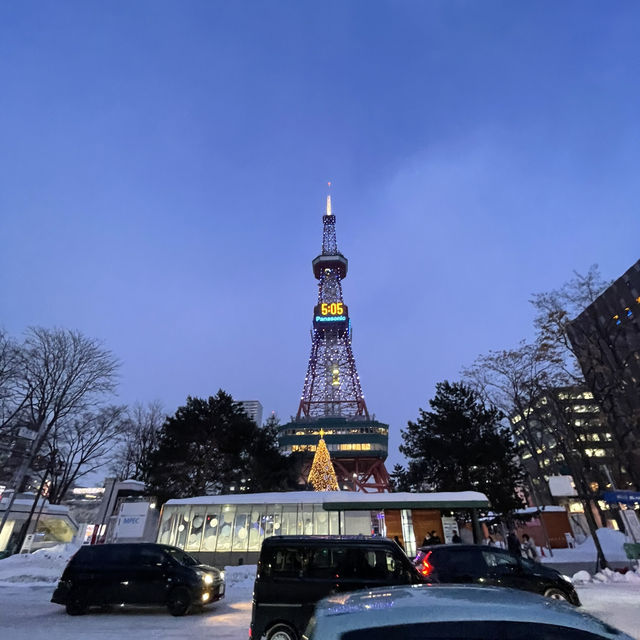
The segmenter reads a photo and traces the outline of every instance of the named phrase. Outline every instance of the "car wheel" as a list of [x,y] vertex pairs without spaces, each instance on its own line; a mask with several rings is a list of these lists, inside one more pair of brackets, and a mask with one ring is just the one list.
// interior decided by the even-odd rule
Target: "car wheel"
[[79,589],[73,589],[69,595],[66,604],[66,613],[73,616],[82,615],[87,611],[87,602],[86,597]]
[[266,640],[297,640],[297,635],[295,631],[287,624],[280,623],[275,625],[269,629],[266,635]]
[[183,587],[178,587],[169,594],[168,603],[168,609],[171,615],[176,616],[184,616],[189,612],[191,605],[191,597],[188,590]]
[[565,601],[569,601],[568,595],[561,590],[556,588],[549,588],[544,592],[544,596],[552,599]]

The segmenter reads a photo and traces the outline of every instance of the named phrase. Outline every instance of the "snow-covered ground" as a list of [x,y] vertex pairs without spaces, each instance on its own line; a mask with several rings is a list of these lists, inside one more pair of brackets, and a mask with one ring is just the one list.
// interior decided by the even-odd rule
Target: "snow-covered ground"
[[[13,640],[66,640],[91,638],[124,640],[131,638],[151,637],[157,640],[191,637],[214,637],[218,640],[247,640],[251,611],[251,597],[256,566],[226,567],[227,592],[224,600],[183,618],[176,618],[169,615],[164,607],[144,608],[123,607],[108,613],[93,612],[81,617],[67,616],[63,607],[49,602],[58,577],[75,549],[60,547],[0,560],[0,623],[1,637]],[[640,572],[629,572],[625,575],[608,571],[594,577],[586,573],[575,576],[576,588],[586,610],[640,640]]]
[[[170,616],[165,607],[131,607],[117,608],[107,613],[92,610],[88,615],[77,617],[68,616],[62,606],[49,603],[56,582],[34,579],[33,562],[28,562],[26,557],[14,557],[16,566],[21,560],[29,569],[28,579],[4,580],[0,588],[0,637],[15,640],[59,640],[114,639],[121,640],[147,638],[162,640],[193,638],[214,638],[218,640],[247,640],[251,613],[251,598],[256,566],[226,567],[227,591],[225,599],[207,607],[201,612],[195,612],[185,617],[178,618]],[[3,559],[0,563],[0,574],[6,577],[10,569],[3,567]]]

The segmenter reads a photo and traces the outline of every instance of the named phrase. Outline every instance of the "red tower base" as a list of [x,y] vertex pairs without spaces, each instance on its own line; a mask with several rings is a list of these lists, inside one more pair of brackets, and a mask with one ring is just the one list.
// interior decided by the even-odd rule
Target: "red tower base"
[[362,458],[337,458],[332,460],[340,488],[342,489],[346,486],[351,490],[372,493],[389,491],[389,475],[382,460],[378,458]]

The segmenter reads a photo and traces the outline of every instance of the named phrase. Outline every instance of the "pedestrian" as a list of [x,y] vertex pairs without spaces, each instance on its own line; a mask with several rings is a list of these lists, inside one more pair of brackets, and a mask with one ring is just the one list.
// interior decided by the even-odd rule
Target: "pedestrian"
[[397,535],[393,537],[395,543],[404,551],[405,551],[405,549],[402,543]]
[[442,544],[442,540],[441,539],[438,535],[434,529],[430,534],[431,540],[431,544],[433,545]]
[[540,560],[539,559],[537,548],[534,540],[532,540],[528,534],[523,534],[523,541],[521,546],[521,550],[524,557],[536,562]]
[[510,530],[507,536],[507,547],[509,552],[514,555],[519,556],[521,555],[521,545],[519,540],[517,536],[513,530]]
[[452,539],[452,543],[457,544],[462,543],[462,540],[457,531],[454,531],[453,534]]

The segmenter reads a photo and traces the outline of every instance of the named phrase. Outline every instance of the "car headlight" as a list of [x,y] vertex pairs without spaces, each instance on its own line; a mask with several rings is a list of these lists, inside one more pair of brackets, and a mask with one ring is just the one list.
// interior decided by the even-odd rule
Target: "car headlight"
[[213,583],[213,576],[210,574],[207,573],[203,574],[202,578],[205,584],[210,585]]
[[562,574],[560,574],[562,579],[570,583],[570,584],[574,584],[572,582],[572,580],[569,576]]
[[221,580],[225,580],[225,571],[220,571],[219,575]]

